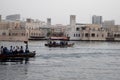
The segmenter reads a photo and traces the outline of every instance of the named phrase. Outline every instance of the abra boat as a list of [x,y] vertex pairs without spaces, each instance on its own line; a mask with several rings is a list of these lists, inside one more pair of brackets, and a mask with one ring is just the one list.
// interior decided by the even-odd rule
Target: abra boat
[[45,46],[50,47],[71,47],[75,44],[73,42],[72,44],[62,45],[58,44],[52,45],[54,44],[45,44]]
[[[0,61],[6,61],[19,60],[25,60],[30,58],[35,57],[36,53],[35,51],[29,51],[28,46],[28,41],[24,41],[24,43],[27,45],[25,46],[26,50],[25,48],[26,51],[21,53],[19,52],[15,53],[17,52],[8,53],[10,52],[6,53],[6,51],[3,50],[3,47],[0,49],[4,51],[1,51],[0,54]],[[4,48],[5,48],[5,47],[4,46]]]
[[59,44],[54,44],[46,43],[45,46],[50,47],[73,47],[74,43],[64,44],[63,45]]
[[17,58],[15,59],[20,58],[30,58],[35,57],[36,54],[34,50],[33,52],[25,53],[12,54],[0,54],[0,59],[10,59]]

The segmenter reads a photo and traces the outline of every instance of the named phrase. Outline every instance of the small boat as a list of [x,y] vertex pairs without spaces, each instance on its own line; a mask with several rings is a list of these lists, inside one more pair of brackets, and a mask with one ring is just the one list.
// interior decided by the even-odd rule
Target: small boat
[[73,47],[74,43],[70,43],[72,44],[63,45],[55,44],[57,45],[45,44],[45,46],[50,47]]
[[64,44],[65,45],[57,44],[51,44],[47,43],[46,45],[45,43],[45,46],[50,47],[73,47],[74,43]]
[[[26,44],[25,48],[26,46],[25,52],[18,52],[12,51],[14,52],[9,52],[9,51],[7,48],[5,52],[5,47],[3,48],[3,45],[1,49],[3,49],[3,50],[4,51],[0,52],[0,61],[6,61],[19,60],[25,60],[30,58],[35,57],[36,53],[35,51],[29,51],[28,46],[28,41],[24,41],[25,45]],[[7,50],[8,52],[6,52]]]

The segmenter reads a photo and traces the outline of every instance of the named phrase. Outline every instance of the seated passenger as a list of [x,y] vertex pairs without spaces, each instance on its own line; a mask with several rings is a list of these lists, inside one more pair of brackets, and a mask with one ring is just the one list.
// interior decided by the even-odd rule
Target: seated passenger
[[3,54],[3,46],[1,46],[0,53],[1,54]]
[[21,46],[20,51],[20,53],[24,53],[23,46]]
[[28,44],[26,44],[26,46],[25,53],[29,53]]
[[17,54],[17,49],[16,51],[15,47],[13,47],[13,54]]
[[11,45],[10,48],[10,53],[13,53],[13,49]]
[[6,48],[8,47],[4,47],[3,49],[3,53],[8,55],[9,53],[10,55],[10,51]]

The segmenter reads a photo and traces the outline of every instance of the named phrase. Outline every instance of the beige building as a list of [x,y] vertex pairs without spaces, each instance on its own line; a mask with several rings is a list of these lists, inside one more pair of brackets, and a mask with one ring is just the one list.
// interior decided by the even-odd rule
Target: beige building
[[106,28],[107,32],[108,32],[107,36],[107,40],[111,40],[120,41],[120,25],[115,25],[113,26],[112,26],[108,28]]
[[27,34],[25,28],[21,27],[20,23],[22,22],[18,21],[11,21],[13,22],[9,21],[11,22],[5,21],[1,21],[0,24],[0,40],[3,40],[7,41],[5,40],[12,41],[27,41],[28,39],[27,38]]
[[80,40],[106,40],[107,35],[107,31],[99,25],[93,24],[86,24],[85,26],[80,28]]
[[33,40],[38,39],[42,39],[46,37],[46,33],[45,32],[42,28],[43,27],[47,24],[46,23],[42,21],[36,20],[36,21],[32,19],[27,19],[25,23],[24,24],[25,27],[28,31],[28,39],[32,40],[33,38]]

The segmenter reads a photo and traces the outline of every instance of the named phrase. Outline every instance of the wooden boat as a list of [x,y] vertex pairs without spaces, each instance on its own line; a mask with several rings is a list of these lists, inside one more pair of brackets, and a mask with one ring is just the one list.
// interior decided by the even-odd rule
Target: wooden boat
[[34,50],[33,52],[25,53],[12,54],[0,54],[0,59],[15,59],[24,58],[28,58],[35,57],[36,54]]
[[62,45],[60,44],[55,44],[55,45],[47,43],[46,45],[45,43],[45,46],[50,47],[73,47],[74,43],[73,43],[69,44],[71,43]]
[[[28,51],[25,53],[16,53],[12,52],[14,53],[9,53],[5,54],[3,50],[3,52],[2,55],[0,51],[0,62],[9,62],[7,61],[11,62],[16,61],[14,62],[19,61],[24,61],[22,60],[28,61],[29,59],[30,58],[35,57],[36,53],[35,51],[30,52]],[[29,50],[28,47],[28,41],[24,41],[24,42],[26,45],[25,46],[25,50]]]

